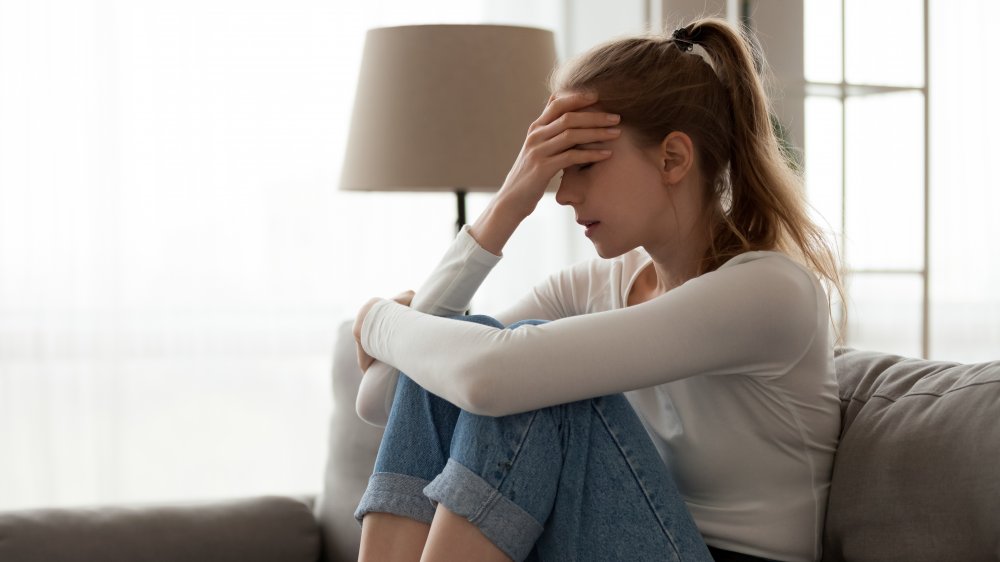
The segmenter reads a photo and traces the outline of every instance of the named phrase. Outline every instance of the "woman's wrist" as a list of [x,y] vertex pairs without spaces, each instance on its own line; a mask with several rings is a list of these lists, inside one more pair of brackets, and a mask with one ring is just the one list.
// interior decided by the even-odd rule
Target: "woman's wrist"
[[502,255],[502,249],[513,233],[523,220],[530,215],[533,210],[501,193],[492,199],[486,208],[470,227],[469,233],[483,249],[497,256]]

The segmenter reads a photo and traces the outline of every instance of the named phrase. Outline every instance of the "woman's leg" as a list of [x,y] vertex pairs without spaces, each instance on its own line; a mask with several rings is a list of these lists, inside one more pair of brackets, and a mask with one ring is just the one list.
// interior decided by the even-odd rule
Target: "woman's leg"
[[358,562],[379,561],[377,562],[416,562],[420,560],[431,526],[409,518],[387,513],[372,512],[365,516],[362,528]]
[[438,504],[436,512],[420,562],[464,561],[489,562],[512,562],[511,558],[482,533],[480,529],[467,518],[453,513],[442,504]]
[[[397,383],[393,404],[369,483],[354,515],[359,521],[363,519],[360,560],[419,560],[436,512],[434,504],[423,494],[423,488],[440,473],[447,461],[453,432],[460,410],[448,402],[428,392],[401,373]],[[503,328],[502,324],[487,316],[462,316],[457,319]]]
[[553,408],[548,435],[558,435],[562,463],[553,504],[545,525],[546,529],[536,543],[534,553],[541,560],[649,560],[712,561],[711,556],[674,482],[672,475],[664,464],[634,410],[623,395],[617,394],[573,403]]
[[[427,464],[417,472],[405,473],[416,481],[374,476],[365,498],[394,497],[393,505],[418,505],[424,521],[428,513],[414,488],[434,470],[441,472],[423,491],[426,496],[475,525],[485,537],[512,559],[574,560],[607,559],[712,560],[668,473],[633,410],[622,395],[587,400],[510,416],[490,418],[439,406],[442,400],[420,389],[399,419],[425,418],[416,424],[399,424],[433,446],[414,444]],[[364,498],[357,515],[370,511],[394,511],[367,507]],[[393,482],[391,495],[379,486],[377,481]],[[401,392],[399,387],[393,410],[395,416]],[[403,457],[412,460],[413,455],[404,449]],[[420,388],[410,381],[407,388]],[[399,443],[413,443],[396,437]]]
[[711,561],[711,557],[673,481],[637,415],[622,394],[570,403],[495,419],[461,412],[452,438],[451,455],[441,475],[425,489],[425,494],[457,514],[466,517],[511,558],[548,560],[684,560]]

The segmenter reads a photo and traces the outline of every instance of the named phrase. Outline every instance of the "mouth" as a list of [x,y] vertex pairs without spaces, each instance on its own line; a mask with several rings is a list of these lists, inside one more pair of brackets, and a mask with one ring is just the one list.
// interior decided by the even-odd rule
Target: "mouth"
[[585,233],[586,236],[590,237],[593,233],[596,228],[600,223],[600,221],[586,220],[577,220],[578,223],[586,228]]

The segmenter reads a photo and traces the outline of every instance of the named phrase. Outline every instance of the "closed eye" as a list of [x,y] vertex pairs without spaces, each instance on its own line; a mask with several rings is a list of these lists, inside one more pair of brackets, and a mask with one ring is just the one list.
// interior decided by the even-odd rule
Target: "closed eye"
[[593,163],[584,163],[586,164],[582,164],[577,167],[577,171],[583,171],[593,166],[595,164]]

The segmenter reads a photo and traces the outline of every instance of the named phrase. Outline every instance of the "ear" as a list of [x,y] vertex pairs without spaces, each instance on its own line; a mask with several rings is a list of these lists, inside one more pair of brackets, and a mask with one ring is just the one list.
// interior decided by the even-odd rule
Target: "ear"
[[694,164],[695,153],[692,141],[688,135],[680,131],[672,131],[660,142],[658,158],[660,164],[662,181],[668,185],[678,184],[689,174]]

